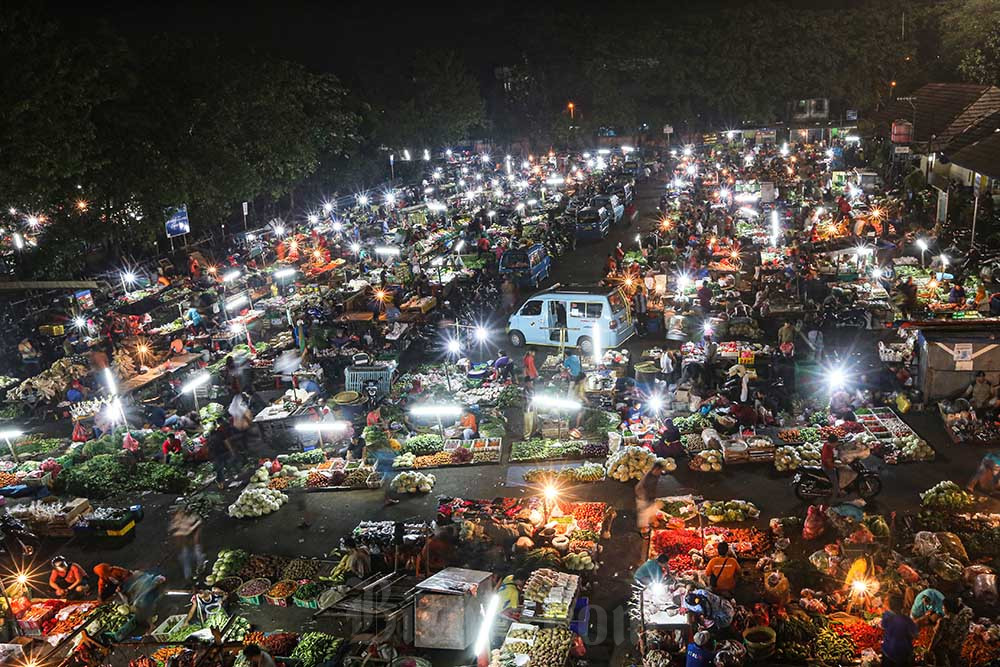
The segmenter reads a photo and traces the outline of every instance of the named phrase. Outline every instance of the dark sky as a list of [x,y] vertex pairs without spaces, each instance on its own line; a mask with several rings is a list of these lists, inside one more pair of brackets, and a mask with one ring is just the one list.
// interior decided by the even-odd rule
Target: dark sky
[[[92,2],[53,0],[44,4],[55,15],[85,25],[91,20],[104,20],[127,38],[141,39],[146,35],[164,32],[200,36],[298,61],[314,69],[333,72],[349,80],[360,62],[405,59],[414,51],[448,47],[462,53],[472,69],[482,71],[517,54],[511,46],[534,11],[543,7],[558,30],[560,11],[569,16],[585,15],[630,25],[648,15],[667,16],[678,11],[719,11],[748,2],[737,0],[717,0],[697,2],[670,0],[631,2],[554,1],[516,2],[506,0],[451,2],[324,2],[286,1],[282,2],[211,0],[172,2],[107,0]],[[780,5],[790,9],[811,7],[836,8],[859,4],[860,0],[781,0]],[[601,37],[581,35],[582,40]]]

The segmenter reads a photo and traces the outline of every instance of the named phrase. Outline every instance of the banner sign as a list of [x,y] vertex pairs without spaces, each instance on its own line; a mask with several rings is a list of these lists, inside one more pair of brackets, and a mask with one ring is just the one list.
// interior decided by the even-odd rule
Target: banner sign
[[186,205],[182,205],[178,207],[165,210],[166,218],[165,226],[167,238],[171,238],[184,235],[190,233],[190,225]]

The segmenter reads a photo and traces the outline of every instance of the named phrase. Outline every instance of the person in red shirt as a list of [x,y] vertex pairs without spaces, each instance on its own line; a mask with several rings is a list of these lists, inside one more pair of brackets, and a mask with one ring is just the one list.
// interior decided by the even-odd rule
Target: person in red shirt
[[181,441],[175,433],[171,433],[164,441],[162,444],[163,463],[168,463],[169,455],[173,453],[181,453],[182,451]]
[[831,435],[829,439],[823,444],[821,451],[821,466],[833,485],[833,498],[840,497],[839,474],[835,460],[838,441],[837,436]]
[[107,599],[116,592],[119,592],[122,584],[132,576],[132,572],[128,569],[106,563],[100,563],[94,567],[94,573],[98,578],[98,598],[103,601]]
[[82,597],[90,591],[89,580],[83,567],[76,563],[70,563],[65,557],[57,556],[51,562],[53,568],[49,578],[49,584],[55,593],[57,597]]
[[526,377],[533,381],[538,378],[538,373],[535,361],[535,355],[534,351],[529,349],[526,352],[523,358],[524,373]]

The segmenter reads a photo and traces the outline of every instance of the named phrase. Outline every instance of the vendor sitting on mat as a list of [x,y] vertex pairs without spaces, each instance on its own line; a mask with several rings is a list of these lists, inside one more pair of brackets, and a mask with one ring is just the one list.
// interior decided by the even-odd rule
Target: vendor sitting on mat
[[478,426],[475,414],[469,408],[464,408],[459,421],[459,426],[463,429],[462,434],[464,440],[472,440],[478,437]]
[[48,583],[58,597],[82,597],[88,594],[90,590],[89,580],[83,567],[76,563],[70,563],[64,556],[57,556],[51,560],[52,570]]
[[191,599],[191,605],[185,621],[186,626],[190,624],[196,616],[199,622],[203,623],[207,620],[209,615],[215,611],[222,609],[225,598],[225,594],[220,588],[212,587],[213,588],[199,590]]

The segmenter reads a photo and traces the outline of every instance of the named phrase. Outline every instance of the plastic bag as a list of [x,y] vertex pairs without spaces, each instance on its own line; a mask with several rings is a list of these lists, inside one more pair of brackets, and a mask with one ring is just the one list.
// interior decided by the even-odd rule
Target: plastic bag
[[709,449],[721,450],[722,448],[721,438],[718,432],[714,429],[710,428],[706,428],[701,432],[701,437],[706,448]]
[[964,585],[971,587],[976,577],[983,574],[994,574],[993,570],[989,566],[980,564],[967,566],[963,572],[963,581]]
[[914,540],[913,550],[915,554],[926,557],[935,554],[942,548],[939,540],[935,534],[928,531],[920,531],[915,535]]
[[803,525],[802,535],[804,539],[809,540],[815,539],[822,535],[826,528],[826,520],[821,506],[811,505],[807,511],[807,516]]
[[126,450],[132,452],[138,452],[140,448],[140,443],[130,433],[126,433],[123,438],[122,447]]
[[912,567],[906,564],[900,564],[896,570],[905,582],[912,584],[918,581],[920,577],[919,573]]
[[570,654],[574,657],[581,658],[586,654],[586,647],[582,638],[578,635],[574,635],[570,650]]
[[72,441],[77,442],[85,442],[89,439],[87,430],[81,422],[77,421],[73,427],[72,436]]
[[899,393],[896,398],[896,402],[897,408],[900,413],[907,413],[911,407],[911,402],[905,394]]
[[790,585],[786,576],[780,572],[772,572],[766,577],[764,582],[765,592],[765,600],[774,604],[783,605],[787,604],[790,598]]
[[939,555],[933,559],[932,565],[931,569],[935,575],[948,582],[957,582],[962,578],[963,570],[962,564],[955,558],[949,555]]
[[966,550],[961,540],[956,534],[949,532],[937,532],[935,535],[939,541],[943,550],[953,556],[964,564],[968,564],[969,558]]
[[998,598],[997,575],[993,574],[979,574],[974,578],[972,588],[974,596],[976,600],[985,604],[992,605],[996,603]]
[[836,569],[833,561],[825,550],[818,550],[809,556],[809,562],[820,572],[832,575]]

